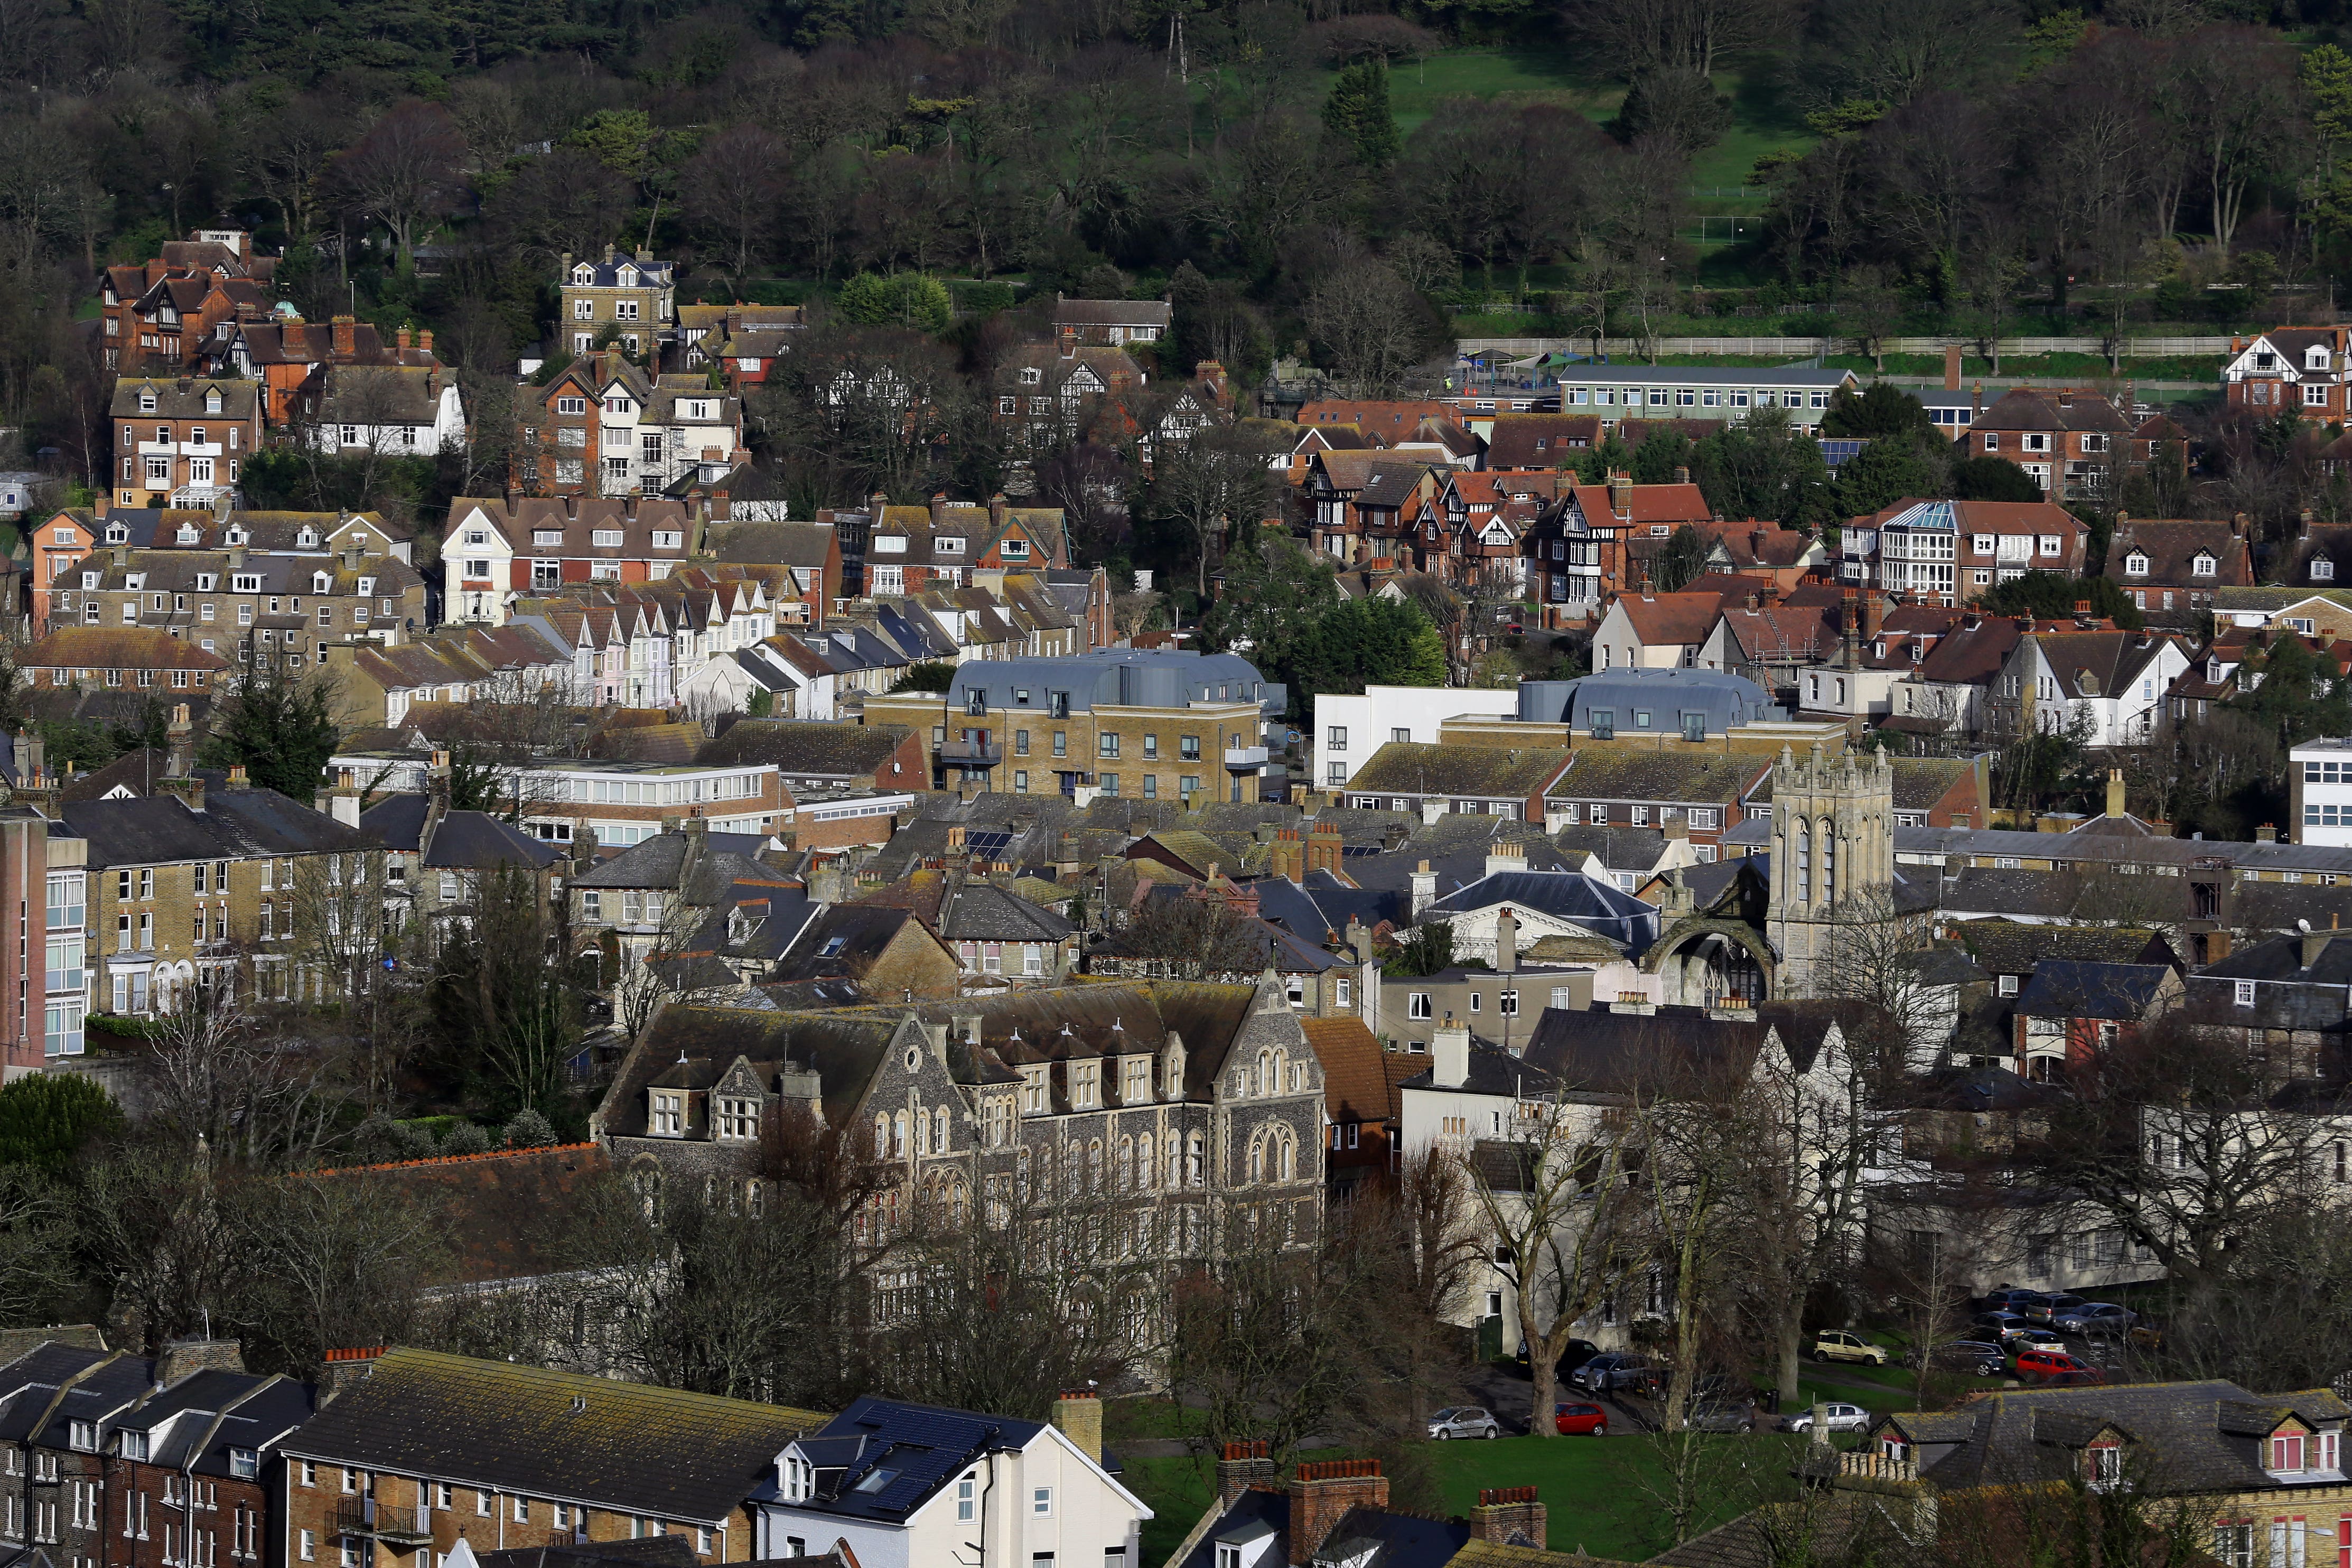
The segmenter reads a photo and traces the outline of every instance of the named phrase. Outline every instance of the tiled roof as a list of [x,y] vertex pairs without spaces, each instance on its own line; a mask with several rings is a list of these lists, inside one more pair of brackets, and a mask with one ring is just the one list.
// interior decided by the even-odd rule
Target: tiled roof
[[1066,299],[1056,296],[1054,321],[1056,325],[1101,326],[1145,326],[1166,329],[1173,317],[1171,304],[1163,300],[1100,300]]
[[1696,755],[1586,747],[1576,750],[1568,773],[1549,793],[1558,797],[1608,801],[1727,803],[1743,799],[1770,773],[1771,758],[1760,755]]
[[1619,595],[1612,607],[1621,608],[1643,646],[1651,647],[1704,644],[1721,611],[1722,600],[1718,595],[1706,593],[1627,594]]
[[1600,440],[1598,416],[1571,416],[1558,414],[1496,414],[1488,437],[1487,468],[1496,470],[1527,469],[1548,470],[1570,466]]
[[547,1499],[566,1499],[623,1513],[714,1525],[726,1519],[767,1476],[787,1442],[825,1420],[816,1413],[542,1369],[396,1347],[379,1357],[284,1447],[291,1455],[415,1475],[442,1477]]
[[1426,1060],[1405,1053],[1387,1051],[1360,1018],[1300,1018],[1301,1026],[1325,1073],[1327,1114],[1334,1121],[1382,1122],[1396,1124],[1401,1115],[1401,1095],[1396,1086],[1404,1079],[1426,1068]]
[[[251,422],[258,408],[259,384],[236,379],[125,378],[117,381],[110,411],[114,418],[215,419]],[[142,409],[142,394],[152,391],[156,401],[153,409]],[[209,395],[218,394],[222,405],[217,412],[206,409]]]
[[81,668],[227,670],[228,661],[161,628],[95,626],[60,627],[16,654],[15,662],[20,668]]
[[1349,793],[1392,793],[1525,799],[1541,793],[1570,762],[1567,749],[1520,749],[1391,742],[1381,747],[1349,783]]
[[[2252,584],[2253,575],[2246,541],[2229,521],[2133,519],[2120,522],[2107,552],[2105,574],[2126,588],[2139,584],[2176,587],[2243,586]],[[2210,556],[2216,563],[2213,574],[2200,576],[2192,572],[2192,563],[2199,555]],[[2147,558],[2147,570],[2135,574],[2127,567],[2135,552]]]
[[432,1210],[442,1251],[428,1283],[436,1285],[476,1284],[528,1279],[564,1268],[569,1261],[553,1244],[548,1216],[578,1201],[613,1169],[601,1144],[581,1143],[488,1152],[311,1173],[299,1180],[363,1183],[371,1193],[404,1195]]

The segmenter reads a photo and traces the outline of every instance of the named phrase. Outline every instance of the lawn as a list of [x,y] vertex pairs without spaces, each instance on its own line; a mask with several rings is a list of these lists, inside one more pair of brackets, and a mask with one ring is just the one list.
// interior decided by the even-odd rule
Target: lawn
[[[1658,1459],[1648,1443],[1637,1438],[1518,1438],[1430,1446],[1442,1513],[1467,1517],[1483,1488],[1534,1486],[1548,1506],[1551,1548],[1639,1561],[1673,1544],[1657,1535],[1661,1511],[1643,1482],[1658,1472]],[[1213,1499],[1213,1470],[1209,1462],[1188,1458],[1126,1460],[1127,1483],[1156,1511],[1142,1531],[1142,1559],[1148,1564],[1165,1562]],[[1800,1441],[1792,1436],[1716,1437],[1727,1468],[1711,1489],[1722,1500],[1703,1526],[1709,1529],[1756,1503],[1785,1494],[1793,1485],[1786,1474]],[[1346,1457],[1344,1449],[1313,1454],[1316,1459]]]

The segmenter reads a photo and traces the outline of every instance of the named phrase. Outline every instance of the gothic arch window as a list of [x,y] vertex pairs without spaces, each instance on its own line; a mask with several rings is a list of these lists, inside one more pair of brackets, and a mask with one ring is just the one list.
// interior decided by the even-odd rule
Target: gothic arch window
[[1247,1165],[1247,1180],[1253,1184],[1260,1183],[1265,1179],[1266,1160],[1266,1139],[1262,1136],[1253,1142],[1249,1151]]
[[888,1116],[885,1113],[877,1115],[875,1125],[875,1153],[877,1158],[886,1158],[889,1156],[890,1131]]
[[1278,1182],[1288,1182],[1294,1178],[1295,1143],[1286,1131],[1278,1135],[1275,1141],[1273,1179]]
[[896,1114],[893,1130],[893,1144],[892,1152],[895,1157],[905,1158],[909,1152],[909,1119],[908,1111],[900,1110]]
[[1092,1192],[1102,1191],[1105,1173],[1104,1144],[1099,1139],[1089,1141],[1087,1151],[1085,1178],[1087,1190]]
[[1202,1133],[1194,1131],[1188,1137],[1186,1158],[1186,1185],[1198,1188],[1204,1184],[1204,1141]]
[[945,1154],[949,1152],[950,1133],[950,1116],[946,1107],[942,1106],[935,1109],[932,1114],[932,1132],[930,1152],[934,1154]]
[[1136,1166],[1141,1187],[1149,1191],[1157,1185],[1154,1142],[1150,1135],[1145,1134],[1138,1140]]
[[1821,901],[1825,905],[1832,903],[1835,896],[1836,826],[1831,818],[1822,818],[1819,825],[1821,869]]
[[1133,1137],[1125,1137],[1120,1142],[1118,1177],[1118,1187],[1122,1192],[1133,1191],[1136,1185],[1136,1145]]
[[1793,843],[1797,900],[1801,903],[1811,903],[1811,837],[1807,824],[1801,820],[1793,825]]

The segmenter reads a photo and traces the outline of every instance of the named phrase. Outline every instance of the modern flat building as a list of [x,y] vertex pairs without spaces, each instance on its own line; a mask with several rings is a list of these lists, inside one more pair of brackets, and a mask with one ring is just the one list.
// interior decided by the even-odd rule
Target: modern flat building
[[2289,773],[2291,835],[2294,842],[2337,847],[2352,847],[2352,738],[2326,738],[2309,741],[2291,748]]
[[1311,784],[1322,788],[1343,788],[1381,746],[1392,742],[1435,744],[1444,721],[1466,714],[1503,717],[1517,713],[1517,690],[1368,686],[1362,694],[1317,694],[1313,699]]
[[1835,390],[1858,386],[1858,377],[1851,371],[1804,366],[1781,367],[1663,366],[1588,363],[1563,367],[1559,374],[1559,412],[1570,414],[1590,412],[1601,417],[1605,427],[1625,419],[1742,419],[1754,408],[1784,408],[1792,426],[1809,430],[1818,426]]

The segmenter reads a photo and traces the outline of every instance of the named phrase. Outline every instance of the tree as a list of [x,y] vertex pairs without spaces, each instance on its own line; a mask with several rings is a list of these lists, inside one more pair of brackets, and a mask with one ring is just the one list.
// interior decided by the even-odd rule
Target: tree
[[2001,458],[1979,454],[1954,463],[1949,487],[1952,499],[2029,504],[2045,500],[2046,495],[2038,483],[2018,465]]
[[1305,318],[1317,342],[1322,346],[1340,378],[1363,398],[1393,397],[1408,370],[1426,356],[1434,336],[1428,306],[1383,262],[1362,260],[1342,266],[1318,285],[1307,300]]
[[1297,628],[1311,622],[1339,602],[1333,568],[1309,553],[1279,527],[1261,527],[1249,531],[1226,558],[1221,594],[1205,624],[1208,637],[1217,647],[1262,654],[1270,661]]
[[1196,980],[1258,973],[1267,963],[1267,938],[1263,927],[1236,913],[1222,900],[1212,897],[1159,897],[1147,900],[1114,940],[1114,948],[1120,960],[1153,965],[1155,973],[1172,978]]
[[1841,465],[1833,486],[1839,515],[1848,517],[1865,516],[1904,499],[1933,497],[1942,489],[1940,477],[1922,449],[1919,437],[1896,436],[1874,439]]
[[231,971],[207,984],[184,986],[152,1038],[149,1057],[150,1119],[188,1143],[199,1143],[226,1160],[263,1161],[306,1155],[334,1137],[342,1115],[343,1064],[334,1045],[272,1028],[254,1008],[237,999],[238,979],[258,993],[259,977],[237,977]]
[[1746,419],[1730,424],[1694,443],[1688,465],[1715,516],[1771,520],[1781,526],[1812,531],[1839,521],[1832,504],[1831,477],[1817,440],[1790,425],[1787,411],[1777,407],[1752,411]]
[[1859,394],[1843,385],[1835,391],[1820,426],[1824,437],[1869,439],[1916,432],[1931,436],[1937,434],[1923,405],[1916,396],[1888,382],[1880,381]]
[[90,1145],[118,1137],[124,1127],[122,1113],[104,1087],[93,1078],[73,1073],[47,1073],[25,1077],[0,1087],[0,1166],[18,1166],[53,1175],[65,1170]]
[[2075,615],[2078,605],[2088,603],[2090,615],[2113,620],[2120,628],[2142,629],[2146,619],[2121,587],[2105,577],[2078,578],[2036,569],[1996,584],[1978,597],[1979,606],[1993,614],[2044,619],[2066,619]]
[[1381,172],[1397,157],[1399,141],[1389,106],[1388,67],[1384,59],[1375,58],[1344,68],[1336,78],[1321,113],[1324,125],[1352,147],[1360,162],[1370,171]]
[[1162,445],[1143,504],[1144,516],[1174,527],[1189,541],[1195,565],[1196,591],[1205,600],[1211,556],[1222,553],[1229,529],[1253,529],[1272,505],[1274,484],[1266,439],[1247,428],[1234,425],[1199,431],[1187,442]]
[[1307,692],[1360,692],[1369,684],[1435,687],[1444,684],[1447,666],[1444,637],[1426,612],[1412,600],[1376,598],[1344,600],[1302,627],[1276,649],[1276,664],[1287,674],[1293,690]]
[[414,271],[415,246],[420,228],[449,210],[466,153],[463,138],[445,110],[435,104],[409,101],[387,110],[331,167],[329,179],[361,218],[381,222],[393,234],[399,267],[403,274]]
[[436,1270],[446,1218],[404,1186],[365,1171],[328,1171],[238,1184],[229,1194],[231,1218],[246,1278],[235,1309],[240,1330],[269,1349],[279,1363],[309,1373],[323,1363],[326,1351],[356,1337],[372,1344],[406,1340],[419,1310],[424,1282]]
[[253,665],[235,680],[214,710],[212,730],[198,755],[200,765],[219,769],[242,764],[253,784],[277,791],[307,806],[316,794],[326,761],[334,754],[341,734],[333,718],[333,689],[322,673],[299,678],[280,663],[257,654]]
[[1668,539],[1667,546],[1652,560],[1651,574],[1654,589],[1661,593],[1676,593],[1705,572],[1711,542],[1690,524],[1684,524]]
[[1630,77],[1652,70],[1673,70],[1701,78],[1710,77],[1723,56],[1774,47],[1787,40],[1801,16],[1799,8],[1781,0],[1569,0],[1562,16],[1570,34],[1584,38],[1616,74]]
[[756,262],[765,258],[782,190],[786,152],[782,140],[758,125],[736,124],[709,139],[680,169],[680,195],[688,219],[722,246],[738,280],[750,274]]
[[2239,226],[2249,188],[2272,172],[2290,143],[2288,130],[2294,89],[2293,52],[2273,36],[2254,27],[2224,26],[2205,29],[2189,38],[2178,56],[2180,118],[2204,170],[2216,247],[2225,258]]
[[501,1109],[553,1110],[560,1100],[560,1068],[572,1052],[579,1034],[578,1000],[560,959],[572,951],[564,900],[543,900],[535,873],[521,868],[503,868],[477,874],[462,940],[445,942],[434,983],[437,1008],[451,1038],[464,1045],[465,1058],[482,1092]]

